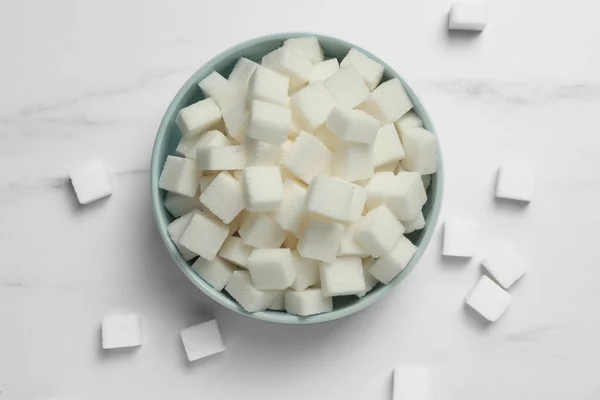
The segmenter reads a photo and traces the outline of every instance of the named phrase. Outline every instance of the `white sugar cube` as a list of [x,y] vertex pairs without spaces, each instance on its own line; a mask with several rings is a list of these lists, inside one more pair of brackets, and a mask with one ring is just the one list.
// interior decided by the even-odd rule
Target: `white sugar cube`
[[201,177],[199,181],[200,183],[200,193],[203,193],[214,180],[215,179],[217,175],[205,175]]
[[284,46],[277,49],[270,53],[262,57],[262,65],[289,77],[289,82],[290,88],[295,88],[309,81],[308,80],[312,69],[312,62],[301,53],[293,49]]
[[364,209],[365,211],[365,206],[367,198],[367,193],[365,189],[359,185],[355,185],[360,188],[354,190],[350,208],[349,219],[350,222],[356,221],[362,216]]
[[340,257],[330,262],[325,262],[320,264],[320,277],[323,294],[326,296],[336,296],[358,294],[366,290],[361,258],[355,257]]
[[291,128],[291,112],[288,108],[258,100],[254,100],[251,107],[248,128],[246,133],[247,137],[275,144],[282,144],[287,140],[288,134]]
[[243,93],[247,92],[250,79],[258,65],[257,63],[241,56],[236,63],[227,80],[234,85]]
[[372,257],[378,258],[392,250],[394,246],[404,231],[404,227],[386,205],[382,205],[370,211],[361,219],[356,231],[356,236],[357,240]]
[[278,291],[257,289],[253,284],[249,272],[244,270],[238,270],[233,272],[231,277],[225,288],[225,289],[247,312],[254,312],[267,309],[278,293]]
[[287,235],[286,231],[280,227],[278,223],[267,214],[259,213],[251,213],[242,224],[238,231],[245,245],[260,248],[277,248],[281,246]]
[[296,250],[291,250],[291,256],[292,264],[295,271],[295,278],[290,287],[297,291],[305,290],[305,289],[318,283],[319,281],[319,261],[302,257]]
[[309,83],[312,84],[316,82],[325,80],[336,73],[339,69],[339,63],[337,59],[333,58],[313,65],[311,72],[309,76]]
[[427,199],[427,196],[419,173],[413,172],[402,171],[397,174],[394,182],[394,186],[388,188],[386,203],[390,209],[400,221],[410,221],[416,218]]
[[305,201],[307,193],[306,187],[301,183],[287,178],[283,183],[283,199],[280,207],[274,214],[274,218],[283,229],[293,232],[299,232],[300,226],[302,219],[305,214]]
[[281,145],[261,141],[250,138],[245,139],[244,146],[246,153],[247,166],[268,166],[276,164],[280,160]]
[[235,266],[229,262],[219,257],[215,257],[212,261],[207,260],[199,256],[198,259],[192,264],[191,269],[205,281],[218,291],[221,291],[225,286],[231,277],[232,273],[236,270]]
[[105,316],[102,321],[102,345],[103,349],[109,349],[140,346],[142,343],[142,332],[140,319],[137,314],[117,314]]
[[406,156],[398,134],[393,124],[386,124],[380,128],[375,139],[373,152],[374,154],[374,164],[376,168],[391,163],[395,166],[401,160]]
[[452,218],[447,218],[444,223],[443,246],[442,254],[445,256],[464,257],[471,257],[474,255],[477,235],[477,225],[476,221],[466,218],[461,218],[456,217]]
[[402,163],[396,162],[390,162],[392,163],[383,164],[375,168],[375,172],[393,172],[405,170],[403,168],[399,169],[398,166]]
[[330,170],[333,157],[333,153],[318,139],[312,134],[302,131],[293,143],[290,149],[286,153],[283,158],[283,165],[296,176],[305,182],[310,183],[313,178],[323,174]]
[[159,188],[185,196],[192,197],[196,194],[199,186],[199,174],[197,166],[195,162],[188,159],[172,156],[167,156],[164,166],[159,179]]
[[204,205],[215,215],[227,225],[241,212],[244,207],[244,199],[242,185],[232,176],[225,172],[219,174],[200,196],[200,202]]
[[350,141],[370,144],[374,142],[381,125],[379,121],[365,112],[360,110],[351,110],[338,107],[334,107],[329,114],[326,124],[326,127],[342,139]]
[[397,186],[396,177],[392,172],[387,171],[383,172],[376,172],[371,179],[365,186],[367,193],[367,200],[366,205],[367,209],[372,209],[386,203],[393,188]]
[[314,136],[318,138],[324,145],[332,151],[336,152],[341,145],[346,142],[328,129],[324,124],[314,132]]
[[410,171],[418,172],[423,175],[437,172],[437,140],[434,134],[425,129],[416,127],[405,129],[401,132],[401,139],[405,152],[405,157],[402,161],[403,166]]
[[164,202],[164,206],[171,215],[177,218],[187,213],[196,209],[200,209],[201,205],[197,197],[198,193],[193,197],[184,196],[170,192],[167,192]]
[[179,240],[181,245],[202,257],[208,260],[213,260],[225,240],[229,235],[229,228],[220,221],[214,220],[203,213],[197,212],[193,215],[182,234]]
[[340,68],[339,70],[324,81],[325,86],[334,98],[337,106],[346,109],[352,109],[362,103],[369,95],[369,88],[368,88],[360,75],[354,67],[349,67],[347,68]]
[[326,90],[323,82],[317,82],[298,91],[291,97],[289,105],[292,111],[299,121],[302,127],[310,132],[314,132],[318,128],[326,122],[331,110],[335,105],[335,101],[331,94]]
[[352,182],[372,177],[374,173],[374,149],[373,144],[362,143],[342,141],[335,150],[333,161],[333,174],[342,179]]
[[279,290],[281,291],[276,291],[277,293],[276,295],[269,305],[267,309],[270,310],[281,311],[285,310],[284,300],[285,298],[285,290]]
[[419,213],[415,219],[408,221],[402,221],[402,223],[405,228],[405,235],[414,231],[423,229],[425,226],[425,221],[424,216],[422,212],[419,212]]
[[393,400],[429,400],[431,391],[430,390],[431,382],[429,368],[416,366],[405,366],[394,368],[393,387]]
[[194,143],[196,142],[197,138],[196,136],[182,136],[176,148],[175,153],[176,156],[185,157],[185,155],[189,150]]
[[221,336],[216,320],[211,320],[204,323],[187,328],[181,331],[181,337],[187,357],[190,362],[224,351],[226,349]]
[[355,191],[364,191],[364,188],[335,177],[322,176],[314,178],[310,183],[307,195],[306,208],[308,212],[328,218],[340,221],[347,221],[351,220],[352,203]]
[[198,169],[203,170],[217,171],[222,170],[239,170],[244,168],[246,164],[246,157],[244,148],[238,145],[236,146],[224,146],[202,147],[197,150],[197,165]]
[[387,284],[393,280],[408,264],[416,252],[417,247],[410,242],[405,236],[401,236],[392,250],[388,253],[377,259],[373,266],[369,269],[369,273],[381,282]]
[[423,127],[423,121],[415,112],[411,110],[394,122],[394,125],[399,135],[404,129],[416,127]]
[[287,312],[294,315],[305,316],[314,315],[334,310],[333,309],[333,301],[331,297],[324,296],[322,290],[319,288],[309,288],[301,291],[289,290],[285,291],[285,308]]
[[244,142],[249,120],[249,111],[247,105],[246,98],[238,92],[238,94],[232,98],[228,104],[222,108],[222,117],[228,134],[239,143]]
[[287,105],[288,98],[289,78],[268,68],[257,66],[249,81],[248,98],[254,100],[260,100],[266,102],[283,106]]
[[363,275],[365,282],[365,291],[357,294],[358,297],[361,298],[363,297],[377,285],[378,281],[374,276],[369,273],[369,270],[373,265],[376,261],[374,258],[368,257],[368,258],[362,258]]
[[217,130],[210,130],[205,132],[204,132],[195,137],[195,141],[193,143],[185,153],[186,158],[194,160],[198,159],[197,158],[197,152],[199,148],[221,146],[226,146],[231,145],[231,141],[227,138],[225,134]]
[[519,254],[515,251],[513,247],[505,243],[498,243],[486,252],[482,260],[482,264],[494,279],[505,289],[507,289],[525,273],[527,266]]
[[171,239],[174,243],[183,258],[187,261],[191,260],[197,256],[197,254],[182,246],[179,242],[181,236],[188,224],[194,214],[200,211],[193,210],[178,218],[173,221],[168,225],[167,230]]
[[214,99],[210,98],[207,98],[184,108],[179,111],[176,121],[184,137],[193,136],[205,131],[218,123],[221,119],[221,111]]
[[490,2],[478,0],[479,1],[458,1],[452,3],[449,15],[449,21],[448,29],[454,30],[483,31],[488,23],[490,10]]
[[79,167],[71,171],[69,175],[70,179],[78,200],[80,204],[87,204],[100,199],[112,195],[112,190],[108,178],[101,163],[97,161],[94,161]]
[[354,67],[365,82],[370,91],[374,90],[380,82],[382,78],[384,67],[380,64],[366,55],[356,49],[352,48],[340,64],[341,68]]
[[498,170],[496,189],[496,197],[521,201],[525,202],[529,202],[532,200],[535,183],[535,171],[532,166],[525,164],[511,163],[513,164],[503,164]]
[[283,198],[283,187],[279,166],[255,166],[245,168],[242,182],[245,204],[245,208],[252,212],[257,212],[276,211],[280,208]]
[[283,248],[274,249],[270,248],[259,249],[253,251],[248,260],[248,266],[254,286],[259,289],[264,290],[282,290],[288,288],[294,281],[296,277],[296,273],[292,261],[291,250]]
[[229,236],[225,241],[218,253],[220,257],[236,265],[244,268],[248,268],[248,259],[253,250],[253,248],[244,244],[242,238],[234,236]]
[[413,106],[412,102],[399,79],[394,78],[379,85],[359,107],[359,109],[363,110],[376,118],[384,124],[392,123],[408,112]]
[[307,258],[323,261],[333,261],[337,255],[338,251],[344,231],[344,227],[341,223],[315,217],[309,218],[303,231],[299,237],[297,248],[300,255]]
[[323,61],[323,50],[320,45],[316,37],[300,37],[298,38],[291,38],[284,41],[284,47],[295,50],[300,53],[305,57],[309,59],[313,64]]
[[360,218],[359,220],[346,226],[343,238],[342,238],[338,252],[338,256],[354,256],[362,258],[367,257],[369,254],[358,240],[356,236],[357,228],[361,222]]
[[282,245],[283,247],[288,248],[294,251],[297,247],[298,239],[293,233],[289,233],[286,237]]
[[232,100],[237,94],[238,88],[216,71],[213,71],[199,82],[199,86],[204,95],[213,99],[221,109],[229,105]]
[[494,282],[491,279],[484,275],[479,280],[466,299],[466,303],[486,319],[491,322],[497,321],[505,311],[511,300],[511,295]]
[[244,209],[235,217],[229,225],[229,229],[230,235],[232,235],[238,231],[242,224],[246,219],[250,212]]

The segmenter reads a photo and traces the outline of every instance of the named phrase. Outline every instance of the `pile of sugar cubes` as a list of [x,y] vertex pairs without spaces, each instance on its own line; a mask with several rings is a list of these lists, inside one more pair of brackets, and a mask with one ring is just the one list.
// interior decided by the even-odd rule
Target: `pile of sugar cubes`
[[167,157],[158,186],[166,191],[165,208],[176,218],[168,227],[169,234],[185,260],[192,261],[191,268],[216,290],[224,290],[249,312],[271,309],[304,316],[332,311],[334,296],[364,296],[379,282],[387,284],[406,267],[417,249],[405,235],[425,227],[422,209],[427,200],[426,190],[437,167],[437,141],[412,110],[413,105],[400,80],[394,78],[381,83],[384,67],[358,50],[352,48],[341,61],[325,58],[318,40],[312,37],[286,39],[283,46],[263,56],[260,64],[241,57],[227,78],[214,71],[198,83],[205,99],[181,109],[176,121],[183,135],[174,155]]

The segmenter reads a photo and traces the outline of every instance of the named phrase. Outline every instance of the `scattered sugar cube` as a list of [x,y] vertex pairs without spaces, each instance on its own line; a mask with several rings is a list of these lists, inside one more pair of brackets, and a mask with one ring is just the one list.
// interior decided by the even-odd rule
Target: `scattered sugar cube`
[[408,128],[401,131],[401,139],[405,152],[405,157],[402,161],[403,165],[407,170],[421,173],[422,175],[435,173],[437,170],[437,140],[434,134],[423,128]]
[[267,214],[259,213],[251,213],[242,224],[242,225],[238,231],[245,245],[260,248],[277,248],[281,246],[287,235],[287,232],[279,226],[277,222]]
[[290,286],[293,290],[300,291],[304,290],[311,286],[316,285],[319,281],[319,261],[302,257],[296,250],[291,250],[291,256],[292,264],[295,271],[295,277],[294,281]]
[[222,117],[228,134],[239,143],[244,141],[249,121],[249,111],[247,105],[246,98],[239,93],[226,105],[222,109]]
[[417,247],[410,242],[405,236],[400,236],[400,239],[396,243],[392,250],[378,259],[369,270],[370,274],[382,283],[387,284],[393,280],[408,264],[416,252]]
[[291,251],[289,249],[281,248],[276,249],[268,248],[262,249],[255,249],[250,256],[248,262],[248,266],[254,286],[259,289],[264,290],[282,290],[291,286],[297,276],[292,261]]
[[188,261],[198,256],[196,254],[178,243],[183,232],[187,226],[192,217],[198,210],[193,210],[182,216],[178,218],[173,221],[168,225],[167,230],[171,239],[174,243],[183,258]]
[[448,29],[453,30],[483,31],[488,23],[490,10],[490,3],[487,1],[458,1],[452,3],[449,15],[449,22]]
[[247,312],[254,312],[264,310],[268,308],[278,294],[278,291],[257,289],[253,284],[249,272],[244,270],[238,270],[233,272],[231,277],[225,288],[225,289]]
[[167,156],[164,166],[159,179],[159,188],[168,191],[177,193],[184,196],[193,197],[197,192],[199,185],[199,173],[195,162],[188,159],[172,156]]
[[289,82],[290,88],[295,88],[309,81],[308,80],[312,69],[312,62],[301,53],[293,49],[284,46],[277,49],[270,53],[269,53],[262,58],[262,65],[289,77]]
[[340,65],[343,68],[354,67],[365,82],[370,91],[374,90],[379,84],[382,78],[384,67],[353,47],[342,61]]
[[185,153],[185,157],[189,159],[196,160],[197,158],[197,152],[199,148],[221,146],[226,146],[231,145],[231,141],[221,132],[217,130],[209,130],[198,135],[194,137],[196,139],[193,143]]
[[357,240],[372,257],[378,258],[392,250],[404,231],[404,227],[397,219],[387,206],[382,205],[370,211],[361,219],[356,231],[356,236]]
[[427,196],[419,173],[413,172],[401,171],[396,175],[394,185],[388,189],[386,203],[390,209],[400,221],[409,221],[417,218],[420,211],[427,200]]
[[164,206],[171,215],[177,218],[192,211],[201,207],[201,205],[197,197],[198,193],[193,197],[189,197],[170,192],[167,192],[164,202]]
[[270,69],[261,66],[257,66],[249,82],[248,98],[283,106],[287,105],[288,98],[289,78]]
[[367,209],[372,209],[386,203],[393,188],[397,185],[394,173],[387,171],[382,172],[376,172],[371,179],[365,186],[367,193],[367,198],[366,205]]
[[142,343],[142,332],[140,319],[137,314],[116,314],[105,316],[102,321],[102,345],[103,349],[109,349],[131,347],[140,346]]
[[423,229],[425,226],[425,221],[424,216],[422,212],[419,212],[419,213],[415,219],[408,221],[402,221],[402,225],[403,224],[405,228],[405,232],[403,233],[407,234],[410,233],[414,231]]
[[213,71],[199,82],[199,86],[202,92],[206,97],[210,97],[214,99],[218,106],[222,109],[227,106],[237,94],[238,88],[217,72]]
[[355,191],[364,191],[364,188],[335,177],[321,176],[313,179],[310,184],[307,195],[306,207],[307,211],[324,217],[340,221],[349,221],[351,217],[352,203]]
[[511,300],[511,295],[485,275],[483,275],[470,293],[466,299],[466,303],[486,319],[491,322],[496,321],[505,311]]
[[310,60],[313,64],[321,62],[324,58],[323,51],[316,37],[302,37],[298,38],[291,38],[284,41],[284,47],[292,49],[297,51]]
[[246,164],[246,157],[244,147],[237,145],[235,146],[224,146],[202,147],[197,150],[197,165],[198,169],[203,170],[217,171],[222,170],[239,170],[244,168]]
[[329,262],[334,260],[337,254],[344,231],[344,227],[341,223],[316,217],[312,217],[308,219],[305,227],[299,238],[297,249],[301,256],[312,259]]
[[340,68],[339,70],[324,81],[325,86],[334,98],[337,106],[344,109],[353,109],[367,99],[370,93],[368,88],[360,75],[354,67],[350,67],[346,68]]
[[253,248],[244,244],[242,239],[239,237],[229,236],[225,241],[218,253],[220,257],[236,265],[244,268],[248,268],[248,260],[253,250]]
[[425,367],[407,366],[397,367],[394,369],[393,392],[393,400],[426,400],[430,399],[430,387],[431,385],[429,373],[429,369]]
[[333,310],[333,301],[331,297],[324,296],[322,290],[319,288],[309,288],[301,291],[289,290],[285,291],[285,308],[288,313],[301,316],[309,316],[331,311]]
[[532,200],[535,183],[535,170],[531,166],[524,164],[503,164],[498,171],[496,189],[496,197],[521,201],[525,202],[529,202]]
[[246,138],[244,145],[246,153],[247,166],[269,166],[274,165],[280,160],[281,145],[261,141],[250,138]]
[[200,212],[193,213],[193,215],[182,234],[179,240],[181,245],[202,257],[210,261],[214,259],[218,251],[226,239],[229,235],[229,228],[220,221],[215,220]]
[[357,229],[361,221],[359,220],[346,226],[346,228],[339,247],[338,254],[339,257],[348,256],[353,256],[363,258],[369,256],[369,254],[362,245],[357,239],[356,235]]
[[374,151],[374,163],[375,167],[380,167],[386,164],[392,164],[394,167],[394,171],[396,164],[406,156],[398,134],[393,124],[386,124],[380,128],[375,139],[373,153]]
[[412,110],[411,110],[394,122],[394,125],[399,135],[404,129],[416,127],[423,127],[423,122],[421,118]]
[[370,144],[374,142],[381,125],[379,121],[365,112],[360,110],[351,110],[338,107],[334,107],[329,114],[326,124],[326,127],[342,139],[350,141]]
[[302,131],[295,140],[290,148],[283,157],[283,165],[296,176],[305,182],[309,184],[314,177],[324,174],[330,170],[333,157],[333,153],[316,137],[309,133]]
[[245,168],[242,183],[246,209],[252,212],[257,212],[276,211],[280,208],[283,198],[283,186],[279,167],[275,166],[255,166]]
[[226,349],[221,336],[218,325],[216,320],[211,320],[204,323],[187,328],[181,331],[181,337],[189,362],[194,361],[223,351]]
[[248,90],[249,81],[258,65],[257,63],[241,56],[236,63],[227,80],[237,87],[242,93],[246,93]]
[[291,97],[289,105],[292,111],[299,121],[302,127],[308,131],[313,132],[327,121],[330,111],[335,105],[335,100],[327,90],[322,82],[317,82],[298,91]]
[[342,179],[352,182],[372,177],[374,173],[374,149],[373,144],[362,143],[342,141],[338,144],[334,154],[333,163],[333,174]]
[[285,310],[284,300],[285,296],[285,290],[279,290],[281,291],[276,291],[277,293],[276,295],[268,307],[267,310],[281,311]]
[[442,254],[445,256],[466,257],[473,257],[475,250],[475,244],[477,232],[477,223],[473,220],[465,218],[448,218],[444,223],[443,246]]
[[184,137],[193,136],[205,131],[218,123],[221,119],[221,111],[214,99],[210,98],[207,98],[184,108],[180,110],[176,119],[176,122]]
[[215,257],[211,262],[201,257],[199,257],[191,266],[192,270],[215,289],[220,292],[225,286],[231,277],[232,273],[236,270],[235,266],[227,261],[219,257]]
[[325,80],[336,73],[339,69],[339,61],[335,58],[331,58],[333,59],[326,60],[313,65],[311,72],[309,76],[309,83],[312,84],[316,82]]
[[360,258],[356,257],[340,257],[330,262],[325,262],[320,264],[320,277],[323,294],[326,296],[337,296],[358,294],[366,290],[365,281],[363,275],[362,262]]
[[251,108],[248,129],[246,133],[247,137],[275,144],[282,144],[287,140],[288,134],[291,128],[291,112],[288,108],[258,100],[253,100]]
[[71,171],[69,175],[70,179],[78,200],[80,204],[87,204],[108,196],[112,195],[112,190],[106,174],[101,163],[97,161],[94,161],[79,167]]
[[204,205],[215,215],[227,225],[241,212],[244,207],[244,199],[242,185],[232,176],[225,172],[219,174],[200,196],[200,202]]
[[408,112],[413,106],[412,102],[399,79],[394,78],[379,85],[359,107],[362,110],[368,113],[376,118],[384,124],[392,123]]
[[362,292],[357,294],[358,297],[361,298],[363,297],[376,286],[378,282],[376,278],[369,273],[369,269],[372,267],[376,260],[374,258],[368,257],[362,259],[363,275],[365,281],[365,285],[366,289]]
[[500,243],[489,249],[483,258],[482,263],[485,268],[496,281],[505,289],[507,289],[525,273],[527,266],[519,254],[515,251],[513,247],[505,243]]
[[289,249],[294,250],[298,247],[297,246],[298,238],[293,234],[291,233],[287,235],[285,240],[284,241],[282,246]]
[[287,178],[283,183],[283,199],[280,207],[274,214],[274,218],[283,229],[292,232],[299,232],[302,219],[305,214],[305,208],[304,206],[307,193],[306,187],[301,183]]

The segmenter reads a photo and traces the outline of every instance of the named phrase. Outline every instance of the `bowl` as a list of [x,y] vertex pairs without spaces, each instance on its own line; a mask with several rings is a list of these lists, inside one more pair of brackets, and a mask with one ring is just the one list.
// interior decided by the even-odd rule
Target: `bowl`
[[154,145],[151,163],[151,191],[154,215],[160,235],[174,261],[191,282],[207,295],[220,304],[238,313],[260,320],[288,324],[309,324],[330,321],[351,315],[379,301],[407,276],[418,263],[430,241],[439,217],[442,199],[443,173],[441,155],[438,159],[438,172],[433,176],[428,192],[428,200],[423,209],[426,224],[425,228],[407,235],[418,248],[408,266],[387,285],[379,284],[364,297],[348,296],[334,297],[334,311],[306,317],[300,317],[277,311],[265,311],[248,313],[224,291],[218,292],[196,274],[182,257],[168,235],[167,226],[173,219],[164,206],[165,192],[158,187],[158,180],[167,155],[173,155],[181,134],[175,122],[177,114],[180,109],[204,98],[197,85],[200,80],[215,70],[227,77],[240,56],[259,62],[263,56],[281,46],[284,40],[294,37],[316,36],[324,50],[325,56],[342,59],[351,48],[358,49],[384,66],[383,80],[398,78],[403,84],[414,105],[414,111],[422,118],[425,128],[435,133],[434,127],[419,98],[401,76],[383,61],[366,50],[345,41],[332,37],[310,33],[281,33],[253,39],[237,45],[221,53],[206,63],[189,78],[178,92],[170,104],[161,122]]

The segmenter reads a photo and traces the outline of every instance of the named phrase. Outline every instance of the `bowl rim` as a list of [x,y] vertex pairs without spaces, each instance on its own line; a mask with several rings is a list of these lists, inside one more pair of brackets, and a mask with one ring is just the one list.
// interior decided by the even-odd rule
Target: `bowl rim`
[[[179,268],[192,283],[213,300],[219,304],[235,312],[258,320],[292,325],[321,323],[335,320],[352,315],[380,301],[417,265],[429,244],[437,225],[441,211],[444,182],[443,166],[440,142],[434,126],[422,102],[405,80],[388,64],[375,55],[359,46],[336,37],[309,32],[282,32],[258,37],[242,42],[223,51],[205,63],[190,76],[172,99],[161,121],[153,146],[150,173],[150,185],[154,218],[160,235],[171,256]],[[334,41],[349,48],[355,48],[383,65],[387,72],[400,80],[415,106],[422,110],[421,116],[427,129],[436,134],[438,151],[438,168],[435,179],[436,188],[431,211],[420,244],[408,265],[389,283],[381,286],[377,291],[369,293],[354,304],[320,314],[302,317],[275,311],[263,311],[252,313],[246,311],[236,303],[223,301],[223,293],[217,291],[197,275],[193,271],[182,257],[169,236],[160,212],[163,206],[158,181],[162,167],[158,160],[161,144],[165,140],[168,128],[174,114],[178,112],[178,105],[189,90],[196,86],[201,76],[206,75],[214,70],[215,65],[232,54],[265,41],[284,40],[296,37],[314,37],[320,40]]]

